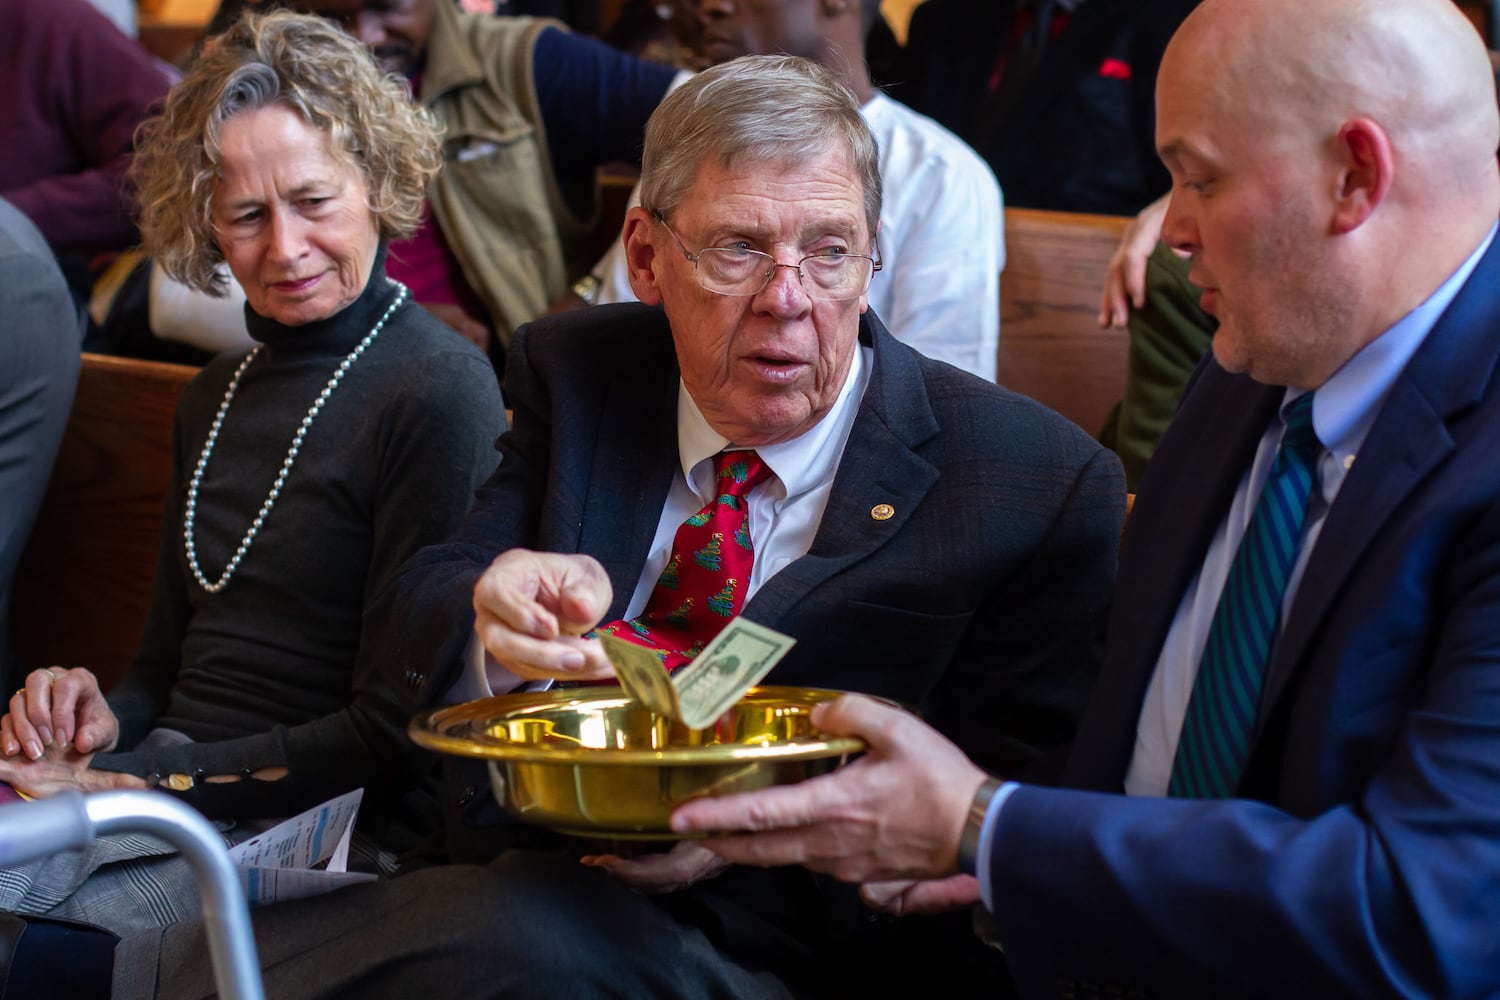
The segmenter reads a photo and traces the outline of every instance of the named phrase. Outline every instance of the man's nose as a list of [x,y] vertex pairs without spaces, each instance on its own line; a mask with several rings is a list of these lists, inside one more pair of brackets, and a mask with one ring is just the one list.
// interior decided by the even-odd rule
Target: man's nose
[[785,318],[792,318],[806,313],[810,308],[811,300],[804,286],[800,265],[777,263],[770,279],[756,297],[757,305],[766,312]]
[[1169,200],[1167,210],[1163,220],[1161,238],[1170,248],[1191,254],[1198,250],[1199,240],[1196,224],[1190,213],[1184,208],[1178,195],[1174,193]]

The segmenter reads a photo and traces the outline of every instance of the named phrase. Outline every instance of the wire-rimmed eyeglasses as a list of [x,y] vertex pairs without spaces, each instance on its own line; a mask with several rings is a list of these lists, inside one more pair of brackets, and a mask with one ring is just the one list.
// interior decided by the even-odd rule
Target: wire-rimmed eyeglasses
[[795,269],[806,293],[810,298],[825,300],[845,300],[858,297],[868,289],[874,272],[883,268],[877,239],[873,256],[847,253],[835,248],[804,257],[795,264],[780,264],[769,254],[752,249],[736,247],[707,247],[695,253],[689,251],[658,211],[653,216],[672,237],[687,260],[693,264],[696,278],[701,287],[718,294],[733,296],[754,296],[769,284],[779,268]]

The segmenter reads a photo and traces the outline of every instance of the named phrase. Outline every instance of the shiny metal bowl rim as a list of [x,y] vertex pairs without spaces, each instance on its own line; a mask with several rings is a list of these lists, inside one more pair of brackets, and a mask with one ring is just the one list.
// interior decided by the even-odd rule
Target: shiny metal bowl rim
[[[506,741],[475,732],[460,736],[450,731],[460,725],[489,725],[501,717],[533,713],[539,709],[594,702],[628,700],[628,696],[619,687],[597,687],[500,695],[422,712],[411,720],[407,733],[416,744],[430,750],[465,757],[512,762],[569,765],[634,766],[645,764],[684,766],[717,766],[737,762],[817,759],[862,752],[867,746],[860,737],[831,735],[806,737],[766,744],[726,744],[668,748],[660,750],[547,746]],[[837,698],[847,692],[801,687],[762,686],[750,689],[744,699],[808,705]]]

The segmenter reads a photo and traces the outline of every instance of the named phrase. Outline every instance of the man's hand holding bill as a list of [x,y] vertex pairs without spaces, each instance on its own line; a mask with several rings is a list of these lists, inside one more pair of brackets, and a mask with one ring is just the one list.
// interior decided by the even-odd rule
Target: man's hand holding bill
[[733,862],[766,866],[801,864],[852,883],[910,878],[925,879],[953,875],[957,870],[958,846],[968,807],[987,776],[958,749],[912,714],[863,696],[851,695],[813,709],[813,722],[826,733],[861,736],[870,747],[863,757],[837,771],[799,784],[728,797],[699,799],[682,805],[672,815],[672,828],[678,832],[745,831],[703,842],[710,850]]
[[512,549],[495,558],[474,588],[475,632],[488,653],[501,665],[523,680],[591,680],[614,677],[613,670],[599,643],[581,636],[599,622],[610,606],[613,591],[603,567],[591,556]]

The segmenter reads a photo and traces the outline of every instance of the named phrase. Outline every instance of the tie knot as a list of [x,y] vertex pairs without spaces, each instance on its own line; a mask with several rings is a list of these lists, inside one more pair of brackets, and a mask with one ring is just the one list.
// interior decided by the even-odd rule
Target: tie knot
[[714,489],[732,496],[743,496],[760,484],[771,471],[754,451],[721,451],[714,458]]
[[1283,413],[1285,427],[1281,444],[1282,449],[1305,453],[1318,450],[1321,446],[1313,426],[1313,403],[1314,393],[1308,392],[1294,400]]
[[723,451],[715,457],[714,471],[716,488],[721,494],[743,497],[767,477],[770,470],[754,450]]

